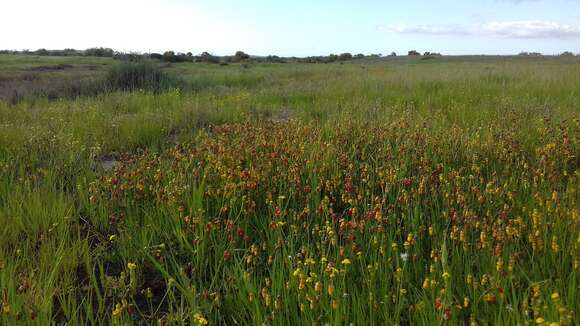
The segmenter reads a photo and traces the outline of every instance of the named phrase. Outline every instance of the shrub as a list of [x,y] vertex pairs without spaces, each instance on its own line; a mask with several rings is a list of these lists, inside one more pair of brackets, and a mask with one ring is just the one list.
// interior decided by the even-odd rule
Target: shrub
[[149,58],[158,60],[162,60],[163,59],[163,55],[162,55],[158,53],[150,53],[149,56]]
[[97,48],[90,48],[85,50],[84,52],[86,56],[103,57],[113,57],[114,53],[114,52],[111,48],[107,48],[99,47]]
[[341,55],[340,53],[339,60],[342,61],[351,60],[353,57],[351,53],[342,53]]
[[126,61],[140,61],[144,59],[144,56],[141,54],[133,52],[126,53],[124,52],[115,52],[113,55],[113,59],[117,60]]
[[237,62],[243,61],[249,59],[250,57],[250,56],[242,51],[237,51],[234,56],[234,60]]
[[34,52],[35,55],[46,56],[50,55],[50,52],[47,50],[43,48],[39,49]]
[[165,51],[162,56],[162,60],[166,62],[178,62],[178,60],[177,56],[176,56],[174,51]]
[[275,55],[268,55],[264,60],[265,62],[276,63],[286,63],[286,60]]
[[201,62],[217,64],[220,63],[220,58],[211,54],[207,52],[204,52],[198,56],[195,57],[195,61],[197,62]]

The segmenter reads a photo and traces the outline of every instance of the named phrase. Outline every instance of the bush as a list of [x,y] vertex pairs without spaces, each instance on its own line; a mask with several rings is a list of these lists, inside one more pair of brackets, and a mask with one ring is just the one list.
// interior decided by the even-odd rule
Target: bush
[[219,64],[220,62],[220,58],[211,54],[207,52],[204,52],[198,56],[195,57],[195,61],[198,62],[202,62],[215,64]]
[[149,58],[158,60],[162,60],[163,59],[163,55],[158,53],[150,53],[149,56]]
[[351,53],[344,53],[340,54],[340,55],[338,59],[341,61],[351,60],[353,57]]
[[286,60],[275,55],[268,55],[264,60],[265,62],[276,63],[286,63]]
[[115,52],[113,55],[113,59],[123,61],[141,61],[146,58],[142,54],[133,52],[126,53],[124,52]]
[[238,62],[247,60],[251,57],[250,56],[242,51],[237,51],[234,56],[235,63],[236,62]]
[[35,51],[34,52],[35,55],[43,56],[47,56],[50,55],[50,52],[47,50],[43,48],[41,49],[39,49]]
[[90,48],[85,50],[84,53],[86,56],[103,57],[113,57],[114,53],[114,52],[111,48],[107,48],[99,47],[97,48]]

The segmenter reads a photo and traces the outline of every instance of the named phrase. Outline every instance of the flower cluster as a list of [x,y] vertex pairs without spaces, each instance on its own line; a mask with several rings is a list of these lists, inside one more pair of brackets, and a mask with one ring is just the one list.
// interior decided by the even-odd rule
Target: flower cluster
[[[351,322],[355,316],[366,315],[370,322],[397,320],[417,321],[437,318],[467,323],[484,321],[501,312],[514,321],[572,324],[574,297],[567,297],[565,289],[580,272],[580,239],[577,235],[579,222],[577,195],[579,172],[577,166],[578,139],[570,136],[571,130],[546,123],[545,137],[535,143],[525,143],[521,135],[494,126],[474,129],[451,128],[441,131],[403,118],[389,123],[341,122],[335,126],[316,126],[294,122],[281,123],[269,122],[225,125],[200,134],[192,143],[178,145],[161,155],[146,153],[132,158],[91,186],[91,201],[95,210],[106,213],[112,227],[121,232],[129,219],[144,218],[148,211],[163,211],[178,227],[175,249],[193,252],[199,264],[190,275],[184,275],[191,283],[216,295],[206,297],[215,311],[251,307],[267,320],[282,320],[297,310],[304,319]],[[203,270],[211,270],[220,282],[204,282]],[[173,253],[172,261],[185,264],[182,254]]]

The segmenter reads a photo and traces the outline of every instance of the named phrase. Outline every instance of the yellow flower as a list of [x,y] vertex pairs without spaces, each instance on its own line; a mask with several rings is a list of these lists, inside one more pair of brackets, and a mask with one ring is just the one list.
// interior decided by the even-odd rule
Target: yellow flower
[[294,278],[295,277],[298,277],[301,273],[301,269],[299,268],[297,268],[293,273]]
[[7,302],[3,302],[5,303],[2,303],[2,312],[4,315],[8,315],[9,314],[11,310],[11,306]]
[[538,317],[536,320],[536,323],[539,324],[543,324],[545,321],[542,317]]
[[320,282],[316,282],[315,287],[315,291],[320,292],[322,288],[322,284]]
[[128,269],[131,270],[135,270],[137,267],[137,265],[133,263],[129,262],[127,265]]
[[206,318],[202,315],[200,313],[196,313],[195,315],[194,313],[194,320],[196,324],[201,326],[209,324]]
[[344,265],[350,265],[351,263],[351,261],[347,258],[346,258],[340,262]]
[[450,278],[451,275],[447,272],[444,272],[442,275],[443,278],[446,279]]
[[304,289],[306,285],[304,280],[302,279],[301,278],[299,285],[299,289],[302,290]]
[[560,297],[558,292],[554,292],[553,294],[552,292],[551,299],[555,301],[559,301]]
[[121,314],[123,310],[123,306],[119,303],[117,303],[114,310],[113,310],[112,314],[113,316],[117,316]]
[[425,289],[429,289],[430,285],[429,278],[425,278],[424,283],[423,281],[422,288]]
[[335,290],[334,286],[333,285],[329,285],[327,291],[330,296],[332,296]]

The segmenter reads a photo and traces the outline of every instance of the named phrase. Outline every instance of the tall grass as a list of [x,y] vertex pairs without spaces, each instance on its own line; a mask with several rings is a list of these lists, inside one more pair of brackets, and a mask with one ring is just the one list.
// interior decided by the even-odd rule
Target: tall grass
[[[26,99],[13,106],[0,101],[0,323],[138,324],[142,323],[279,324],[488,324],[577,324],[578,298],[578,98],[580,94],[580,64],[573,60],[522,60],[444,61],[430,60],[417,63],[391,62],[367,65],[258,65],[245,69],[238,66],[178,65],[160,71],[137,63],[115,67],[108,76],[111,91],[92,97],[56,100]],[[197,85],[195,93],[179,88],[164,71]],[[102,160],[118,160],[114,170],[103,169]]]
[[112,64],[104,69],[100,67],[96,70],[81,70],[79,73],[73,65],[59,65],[66,68],[56,69],[57,65],[40,66],[36,71],[29,72],[35,67],[28,68],[28,73],[15,72],[6,74],[6,81],[0,85],[0,97],[13,105],[25,100],[33,101],[37,99],[47,99],[51,100],[66,99],[73,99],[81,97],[91,97],[115,92],[140,91],[158,93],[172,89],[193,88],[180,78],[160,67],[158,63],[146,60],[137,62],[131,61],[123,61]]
[[169,74],[161,69],[158,64],[150,61],[140,61],[136,62],[130,61],[125,61],[113,65],[108,72],[105,78],[105,84],[104,88],[108,91],[126,91],[143,90],[155,92],[159,92],[173,88],[180,88],[183,84],[178,78]]

